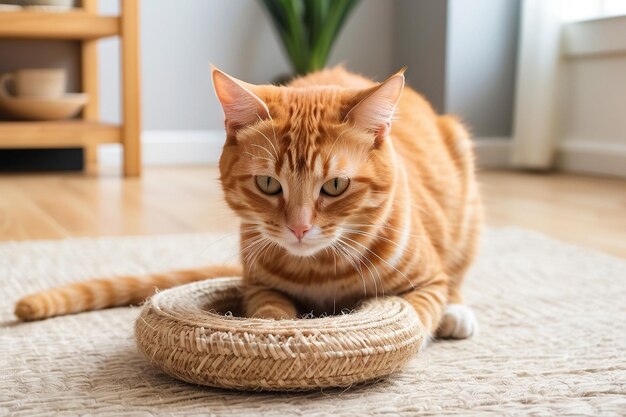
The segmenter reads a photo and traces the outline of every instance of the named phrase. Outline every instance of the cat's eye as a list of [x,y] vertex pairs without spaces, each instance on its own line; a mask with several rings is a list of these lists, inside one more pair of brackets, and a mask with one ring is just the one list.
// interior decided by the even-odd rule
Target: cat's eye
[[350,182],[349,178],[341,178],[337,177],[330,180],[323,184],[322,188],[322,192],[327,195],[332,196],[338,196],[345,192]]
[[258,187],[263,193],[270,195],[275,195],[281,192],[282,188],[280,182],[274,178],[270,176],[255,176],[255,180]]

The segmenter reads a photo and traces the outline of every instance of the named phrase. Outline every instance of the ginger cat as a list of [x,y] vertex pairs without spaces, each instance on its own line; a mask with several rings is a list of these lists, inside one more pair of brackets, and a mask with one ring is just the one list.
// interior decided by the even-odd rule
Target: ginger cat
[[225,113],[226,139],[220,162],[221,182],[227,203],[241,218],[241,250],[243,267],[212,267],[140,277],[122,277],[78,283],[27,296],[18,302],[15,315],[26,321],[70,313],[140,302],[157,289],[214,277],[243,274],[247,315],[277,319],[297,317],[298,312],[334,313],[369,296],[401,295],[414,307],[427,333],[441,337],[464,338],[472,335],[477,326],[472,311],[464,305],[461,287],[464,275],[473,258],[482,221],[481,202],[474,175],[474,160],[471,141],[465,128],[452,116],[438,116],[422,97],[406,86],[402,70],[379,84],[338,67],[296,79],[287,86],[250,85],[213,68],[214,88]]

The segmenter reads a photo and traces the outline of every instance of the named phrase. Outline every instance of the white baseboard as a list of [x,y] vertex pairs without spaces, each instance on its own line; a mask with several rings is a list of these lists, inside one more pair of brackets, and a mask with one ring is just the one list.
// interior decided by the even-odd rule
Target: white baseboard
[[[158,165],[183,165],[206,164],[217,164],[225,138],[225,133],[221,130],[162,130],[152,131],[143,131],[142,138],[142,146],[143,164],[147,166]],[[509,159],[511,144],[510,138],[502,137],[494,138],[479,138],[474,141],[479,166],[486,168],[504,168],[509,166]],[[112,144],[99,147],[100,165],[113,165],[117,166],[121,164],[121,149],[119,145]]]
[[[558,147],[555,160],[555,168],[560,172],[580,173],[611,176],[626,178],[626,145],[602,143],[592,140],[564,140]],[[478,138],[474,140],[477,159],[477,165],[482,168],[512,168],[511,160],[512,142],[510,138]]]
[[[142,161],[145,166],[160,165],[185,165],[208,164],[217,164],[225,138],[225,133],[221,130],[160,130],[156,131],[143,131],[142,136]],[[99,160],[101,165],[112,165],[117,166],[121,164],[121,146],[114,144],[99,146]]]
[[606,175],[626,178],[626,145],[617,144],[597,143],[597,141],[587,140],[567,140],[562,142],[557,153],[556,166],[560,171],[582,173]]
[[512,139],[509,137],[486,137],[484,138],[477,138],[473,139],[475,149],[477,164],[479,168],[488,168],[492,169],[507,168],[511,167],[511,159]]
[[[144,131],[142,135],[143,164],[147,166],[160,165],[188,165],[205,164],[214,165],[218,163],[225,137],[224,130],[160,130],[158,131]],[[556,167],[562,171],[626,177],[626,145],[600,144],[593,141],[569,141],[562,142],[557,153]],[[498,169],[511,167],[510,159],[512,140],[507,137],[488,137],[473,139],[479,168]],[[99,157],[101,165],[121,165],[121,149],[119,145],[104,145],[99,148]]]

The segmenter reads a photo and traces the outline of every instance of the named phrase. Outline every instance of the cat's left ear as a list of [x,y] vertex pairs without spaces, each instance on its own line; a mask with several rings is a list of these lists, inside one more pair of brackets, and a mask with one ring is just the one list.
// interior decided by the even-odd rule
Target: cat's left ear
[[222,106],[225,116],[225,123],[226,129],[229,133],[233,133],[238,129],[265,119],[269,118],[269,110],[266,104],[252,91],[255,86],[236,79],[213,66],[212,71],[213,84],[217,96]]
[[391,126],[391,121],[405,84],[404,68],[379,85],[364,92],[364,96],[347,114],[344,121],[349,122],[362,129],[375,133],[377,140],[386,137]]

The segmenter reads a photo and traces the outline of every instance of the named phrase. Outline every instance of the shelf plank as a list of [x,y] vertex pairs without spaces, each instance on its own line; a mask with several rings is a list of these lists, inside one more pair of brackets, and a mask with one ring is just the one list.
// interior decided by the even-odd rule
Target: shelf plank
[[41,122],[0,122],[0,149],[5,148],[47,148],[80,147],[103,143],[121,143],[121,129],[119,125],[79,120],[71,120],[67,121]]
[[16,12],[0,12],[0,38],[24,38],[47,39],[92,39],[120,35],[120,19],[116,16],[106,16],[80,11],[58,12],[22,11]]

